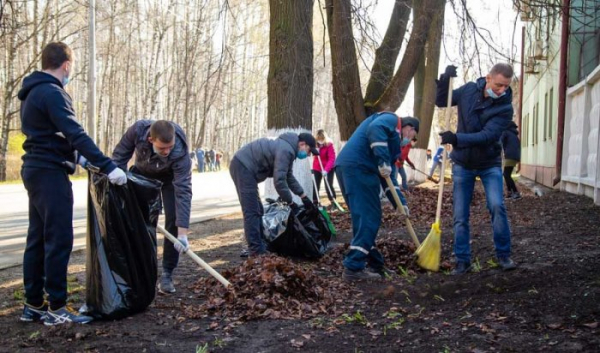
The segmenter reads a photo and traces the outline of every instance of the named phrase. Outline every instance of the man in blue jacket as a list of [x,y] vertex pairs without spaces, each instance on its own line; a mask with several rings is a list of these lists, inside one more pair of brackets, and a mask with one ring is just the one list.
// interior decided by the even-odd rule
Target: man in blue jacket
[[[503,270],[513,270],[516,266],[511,257],[511,237],[503,195],[503,179],[501,165],[501,149],[500,138],[504,130],[508,128],[513,116],[511,83],[513,75],[512,66],[505,64],[496,64],[487,76],[479,78],[476,82],[470,82],[452,92],[452,105],[458,106],[458,124],[456,133],[449,131],[440,133],[442,144],[450,144],[454,147],[451,156],[453,162],[453,202],[455,243],[454,252],[457,262],[453,274],[463,274],[471,271],[471,258],[469,220],[470,208],[476,177],[480,177],[485,190],[488,209],[491,215],[494,241],[498,262]],[[445,107],[447,102],[449,79],[456,76],[456,67],[449,65],[438,81],[436,103],[437,107]]]
[[132,171],[150,178],[157,179],[163,183],[161,191],[165,217],[165,229],[180,240],[174,244],[166,239],[163,244],[163,270],[158,288],[163,295],[176,292],[172,279],[173,270],[177,267],[180,253],[188,249],[187,235],[189,226],[192,194],[191,178],[192,166],[185,133],[180,126],[172,122],[164,120],[140,120],[133,124],[126,132],[113,152],[113,160],[122,169],[126,169],[129,161],[135,152],[135,162]]
[[[111,183],[122,185],[127,182],[126,174],[101,152],[76,120],[71,98],[64,88],[68,81],[74,62],[72,50],[65,43],[55,42],[47,45],[42,52],[42,71],[37,71],[26,77],[17,97],[21,100],[21,117],[22,131],[26,137],[23,147],[25,151],[21,174],[29,199],[29,225],[23,263],[23,275],[25,291],[25,303],[21,321],[29,322],[43,319],[46,326],[68,323],[88,323],[92,317],[81,315],[67,307],[67,268],[73,244],[73,194],[68,175],[74,173],[77,163],[84,164],[87,159],[107,175]],[[48,294],[49,308],[44,299],[44,291]]]
[[[345,269],[342,276],[344,280],[349,281],[380,279],[386,275],[383,256],[375,247],[375,243],[382,216],[381,204],[379,193],[382,185],[393,206],[397,207],[384,178],[394,175],[395,162],[400,155],[401,146],[408,144],[415,136],[419,129],[419,119],[410,117],[400,118],[395,114],[390,112],[380,112],[372,115],[360,124],[341,151],[336,161],[336,173],[343,196],[351,212],[353,231],[353,237],[349,251],[343,262]],[[398,186],[397,180],[393,178],[393,182],[408,215],[408,208]]]

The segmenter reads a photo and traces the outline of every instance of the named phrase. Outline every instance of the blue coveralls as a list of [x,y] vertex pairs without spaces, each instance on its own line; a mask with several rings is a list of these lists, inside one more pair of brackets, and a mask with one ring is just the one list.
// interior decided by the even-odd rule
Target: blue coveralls
[[[379,196],[380,189],[382,185],[389,200],[396,206],[385,180],[379,176],[378,166],[385,163],[395,169],[394,162],[400,155],[400,136],[396,130],[399,124],[399,119],[394,113],[385,112],[374,114],[361,123],[341,151],[336,161],[336,173],[343,196],[350,209],[353,227],[353,237],[349,251],[343,263],[346,268],[353,271],[359,271],[365,268],[367,261],[371,268],[378,270],[383,268],[384,264],[383,256],[375,247],[375,242],[382,217],[381,202]],[[395,178],[391,178],[403,205],[407,204]],[[392,175],[396,174],[392,169]]]

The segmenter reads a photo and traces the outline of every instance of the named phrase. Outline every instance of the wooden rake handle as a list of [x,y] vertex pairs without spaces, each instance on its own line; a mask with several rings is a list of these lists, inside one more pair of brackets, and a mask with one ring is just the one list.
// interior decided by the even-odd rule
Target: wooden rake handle
[[[216,279],[226,287],[231,286],[231,283],[204,261],[192,251],[188,249],[184,252],[190,257],[199,265],[203,268]],[[174,244],[179,241],[177,238],[164,229],[161,225],[157,225],[157,230],[164,234],[165,237]]]
[[391,180],[389,176],[385,178],[386,182],[395,202],[397,206],[396,209],[400,214],[406,216],[406,224],[409,234],[411,237],[417,248],[420,246],[420,242],[418,239],[410,221],[405,211],[397,193],[396,189]]
[[[441,224],[441,213],[443,198],[444,184],[446,165],[447,167],[448,153],[445,147],[443,154],[441,170],[440,175],[440,180],[436,213],[436,223]],[[453,77],[450,77],[449,82],[448,92],[447,105],[445,113],[446,131],[450,131],[450,120],[452,112],[452,97]]]

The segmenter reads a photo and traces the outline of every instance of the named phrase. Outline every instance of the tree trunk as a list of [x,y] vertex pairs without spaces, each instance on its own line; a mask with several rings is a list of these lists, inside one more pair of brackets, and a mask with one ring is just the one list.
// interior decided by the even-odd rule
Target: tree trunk
[[292,1],[270,0],[270,31],[268,89],[268,129],[302,128],[312,130],[313,57],[312,22],[313,0]]
[[8,146],[9,132],[10,123],[12,116],[11,111],[12,109],[13,93],[16,83],[13,79],[15,75],[16,54],[16,30],[11,28],[6,37],[7,63],[6,73],[7,77],[4,87],[3,97],[4,103],[0,118],[0,181],[6,181],[7,171],[7,163],[6,159]]
[[377,111],[387,110],[392,111],[397,110],[403,101],[407,90],[419,65],[419,61],[423,53],[432,21],[431,20],[437,13],[444,10],[445,4],[445,0],[415,0],[413,28],[411,34],[405,53],[398,70],[383,94],[374,106]]
[[412,5],[412,0],[396,0],[390,21],[384,37],[381,44],[375,53],[375,61],[371,70],[371,76],[367,88],[365,96],[365,106],[373,106],[378,99],[384,92],[386,87],[393,77],[395,65],[404,39]]
[[444,11],[440,11],[432,18],[432,22],[428,37],[427,44],[425,52],[426,62],[424,69],[424,84],[420,92],[421,99],[419,103],[420,107],[418,116],[421,120],[420,124],[419,139],[415,147],[418,149],[426,149],[429,143],[430,134],[431,130],[435,106],[436,92],[437,87],[435,82],[438,72],[444,17]]
[[326,10],[329,36],[330,38],[334,102],[338,118],[341,140],[347,141],[356,128],[366,118],[364,107],[357,61],[356,51],[352,29],[351,14],[351,0],[326,0]]

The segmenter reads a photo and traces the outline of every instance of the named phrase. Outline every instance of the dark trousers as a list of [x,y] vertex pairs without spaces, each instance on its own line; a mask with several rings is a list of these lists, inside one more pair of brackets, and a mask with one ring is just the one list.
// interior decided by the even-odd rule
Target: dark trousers
[[512,178],[512,172],[514,168],[513,166],[505,166],[504,168],[503,175],[507,188],[507,189],[509,193],[514,193],[518,192],[518,190],[514,181]]
[[380,181],[377,174],[366,172],[358,168],[349,168],[337,166],[336,169],[337,177],[341,187],[342,194],[350,210],[352,222],[353,236],[349,250],[343,262],[345,268],[354,271],[358,271],[364,269],[367,264],[371,267],[378,270],[384,268],[384,259],[381,253],[376,249],[375,244],[382,216],[381,203],[379,196],[380,186]]
[[250,256],[256,256],[266,252],[265,245],[262,239],[262,218],[264,211],[258,188],[258,183],[254,174],[249,171],[235,156],[230,164],[230,174],[236,187],[236,189],[241,206],[244,220],[244,233],[249,249]]
[[67,268],[73,244],[73,195],[71,183],[66,172],[59,170],[31,168],[23,168],[21,174],[29,199],[29,225],[23,263],[23,274],[26,302],[35,306],[43,305],[45,289],[52,309],[56,310],[64,306],[67,300]]
[[[172,183],[172,177],[166,178],[155,178],[163,183],[161,190],[162,205],[165,221],[165,229],[171,234],[176,237],[178,236],[178,228],[176,225],[176,199],[174,187]],[[174,249],[174,244],[165,237],[163,244],[163,257],[162,262],[163,272],[172,274],[172,273],[178,264],[179,258],[179,253]],[[130,168],[131,172],[143,175],[135,166]]]
[[[172,181],[163,181],[163,185],[161,190],[165,221],[165,229],[174,236],[177,237],[178,233],[178,228],[176,225],[176,215],[175,190]],[[177,267],[179,259],[179,254],[171,241],[165,239],[163,243],[163,257],[162,264],[164,272],[171,273]]]
[[198,168],[198,172],[200,173],[204,172],[205,168],[205,166],[204,161],[200,162],[199,161],[197,168]]
[[[325,188],[328,197],[330,201],[336,198],[335,190],[333,188],[333,184],[335,172],[335,167],[327,175],[327,181],[330,187],[329,189],[325,184]],[[313,201],[318,204],[319,194],[322,178],[322,173],[319,171],[313,170],[313,176],[314,174],[317,189],[313,193]],[[331,187],[331,192],[329,191]]]

